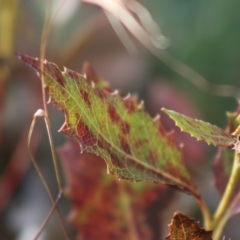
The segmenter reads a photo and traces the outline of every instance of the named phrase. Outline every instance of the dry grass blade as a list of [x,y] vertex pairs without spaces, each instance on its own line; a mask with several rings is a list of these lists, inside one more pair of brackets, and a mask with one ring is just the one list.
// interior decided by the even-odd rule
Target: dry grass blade
[[[34,239],[37,239],[48,222],[49,219],[52,215],[54,209],[56,209],[58,215],[65,235],[66,239],[70,239],[62,216],[61,215],[60,211],[57,205],[58,202],[60,197],[62,196],[63,190],[60,190],[59,195],[56,200],[54,199],[53,194],[46,179],[43,174],[31,152],[30,147],[31,140],[32,138],[32,134],[38,117],[44,117],[44,119],[46,119],[46,116],[44,111],[43,110],[39,110],[34,114],[33,119],[30,128],[28,136],[28,151],[32,162],[44,185],[53,204],[53,206],[51,210],[46,218],[43,223],[39,230]],[[49,123],[45,120],[45,121],[46,125]],[[48,130],[49,128],[49,126],[46,126],[47,128]],[[52,149],[52,144],[51,147]]]
[[[205,92],[215,95],[227,97],[232,97],[239,98],[240,94],[240,89],[235,86],[227,85],[220,85],[211,83],[200,74],[194,70],[184,63],[180,61],[170,53],[166,51],[158,51],[165,49],[168,45],[168,41],[166,41],[166,37],[162,34],[160,29],[147,10],[142,5],[137,2],[133,0],[126,3],[122,0],[81,0],[84,2],[97,5],[101,7],[105,11],[110,12],[135,38],[155,56],[168,66],[170,68],[184,78],[190,82],[199,89]],[[139,22],[133,14],[133,13],[139,18]],[[144,17],[142,17],[144,12]],[[127,39],[125,37],[125,42]]]

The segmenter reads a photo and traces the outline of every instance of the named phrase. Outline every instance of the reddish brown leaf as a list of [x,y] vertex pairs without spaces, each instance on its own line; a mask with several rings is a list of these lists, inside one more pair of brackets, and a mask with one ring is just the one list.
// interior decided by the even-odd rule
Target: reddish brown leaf
[[[157,205],[156,215],[161,210],[161,206],[166,206],[170,201],[172,194],[169,195],[169,188],[164,185],[158,185],[147,183],[143,183],[134,184],[127,181],[119,181],[111,175],[106,175],[104,163],[101,159],[90,154],[80,154],[78,144],[72,140],[66,143],[59,151],[64,168],[67,181],[67,186],[66,193],[72,204],[72,210],[69,218],[75,227],[79,238],[89,240],[102,239],[106,240],[115,239],[141,239],[145,240],[152,239],[151,229],[147,221],[147,212],[151,205],[161,198],[161,205]],[[158,230],[160,223],[158,222]]]
[[[215,184],[221,196],[224,192],[230,175],[231,173],[234,155],[234,151],[230,149],[226,149],[221,147],[219,147],[213,164],[213,169],[215,176]],[[235,112],[231,113],[227,113],[228,122],[227,125],[226,130],[225,130],[227,134],[232,134],[230,133],[234,132],[238,125],[238,123],[236,120],[236,118],[240,112],[240,106],[239,109]],[[240,183],[237,190],[236,188],[237,193],[239,189],[240,191]]]
[[[222,196],[225,190],[228,183],[229,179],[232,169],[234,158],[234,151],[231,149],[225,149],[221,147],[219,147],[213,164],[213,168],[215,179],[215,184],[220,196]],[[240,212],[240,182],[236,187],[232,196],[232,198],[229,206],[226,213],[228,216],[228,218]],[[237,120],[236,119],[237,117],[240,113],[240,106],[239,104],[237,111],[232,113],[227,113],[228,122],[227,124],[226,133],[229,134],[233,133],[235,131],[239,124]]]
[[191,219],[187,216],[179,212],[176,212],[173,217],[172,221],[170,225],[170,234],[164,239],[167,240],[212,240],[212,231],[207,231],[201,228],[200,227],[198,223],[197,223],[192,219]]

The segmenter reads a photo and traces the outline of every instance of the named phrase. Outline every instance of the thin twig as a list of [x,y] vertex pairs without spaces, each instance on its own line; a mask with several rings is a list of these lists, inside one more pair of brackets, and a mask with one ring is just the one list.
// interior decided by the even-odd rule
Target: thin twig
[[[34,114],[33,119],[29,130],[28,141],[28,149],[29,155],[34,166],[41,179],[48,194],[53,204],[55,204],[55,200],[54,199],[53,194],[48,184],[46,179],[43,174],[31,152],[30,147],[31,140],[33,131],[35,126],[37,117],[44,117],[44,112],[43,110],[39,110]],[[56,205],[55,209],[56,209],[58,215],[62,226],[63,228],[66,239],[70,239],[64,222],[59,209],[57,205]],[[62,191],[58,192],[62,195]]]
[[45,227],[52,215],[55,210],[56,208],[57,210],[57,205],[62,195],[62,193],[59,193],[59,194],[52,207],[44,221],[39,229],[37,234],[35,235],[34,240],[37,240]]

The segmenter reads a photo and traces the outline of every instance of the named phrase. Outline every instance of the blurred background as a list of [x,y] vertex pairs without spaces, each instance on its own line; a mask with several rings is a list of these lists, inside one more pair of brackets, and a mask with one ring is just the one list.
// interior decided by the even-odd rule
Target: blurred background
[[[118,89],[123,96],[130,92],[138,95],[145,103],[146,109],[153,117],[160,112],[161,107],[169,108],[195,118],[210,122],[225,129],[227,121],[225,115],[226,111],[236,111],[237,105],[235,98],[239,96],[240,60],[240,17],[239,12],[240,2],[236,0],[229,1],[223,0],[214,1],[158,0],[138,1],[142,6],[133,1],[125,1],[125,6],[147,34],[146,40],[124,14],[114,16],[114,12],[105,14],[104,5],[108,11],[108,1],[95,1],[99,6],[75,0],[56,1],[20,0],[0,0],[0,169],[1,173],[0,184],[0,239],[31,239],[51,207],[51,202],[39,178],[30,161],[27,146],[27,136],[33,115],[39,108],[43,108],[40,82],[33,70],[27,67],[15,57],[14,52],[19,52],[37,57],[44,53],[47,59],[61,66],[65,66],[78,72],[82,72],[83,62],[88,61],[102,78],[109,82],[113,89]],[[194,140],[176,129],[176,137],[179,142],[183,142],[187,164],[211,211],[215,211],[219,198],[215,186],[211,167],[216,149]],[[43,119],[38,119],[31,143],[31,149],[56,196],[58,192],[49,144]],[[195,207],[194,199],[179,192],[175,202],[164,215],[166,224],[170,222],[173,211],[180,210],[187,213],[193,212],[189,206]],[[57,147],[64,144],[66,137],[57,132],[64,120],[63,114],[50,106],[50,116],[54,141]],[[60,239],[58,222],[54,216],[41,239]],[[234,240],[239,238],[239,229],[234,231],[239,220],[237,215],[227,224],[224,234]],[[70,212],[70,204],[64,196],[60,204],[64,217]],[[169,130],[175,128],[173,122],[161,113],[161,117],[165,128]],[[169,231],[167,225],[161,234],[162,239]],[[48,16],[52,16],[44,31],[44,21],[48,20]],[[220,88],[216,85],[229,85],[234,86]],[[72,237],[75,231],[69,226]],[[43,34],[48,34],[48,41],[44,38]],[[44,42],[47,46],[44,52]],[[43,51],[39,51],[42,45]],[[201,217],[200,213],[195,214]]]

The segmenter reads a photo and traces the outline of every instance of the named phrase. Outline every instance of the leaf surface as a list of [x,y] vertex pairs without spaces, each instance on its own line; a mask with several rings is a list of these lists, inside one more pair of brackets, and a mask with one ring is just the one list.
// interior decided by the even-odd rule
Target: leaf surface
[[191,219],[187,216],[177,211],[174,215],[170,225],[170,234],[164,239],[167,240],[212,240],[212,231],[207,231],[201,228],[200,228],[199,224],[192,219]]
[[[65,192],[69,198],[72,206],[70,214],[68,218],[75,228],[79,239],[85,240],[94,239],[103,239],[107,240],[114,239],[140,239],[147,240],[160,238],[159,226],[161,226],[159,215],[171,201],[174,196],[174,191],[166,185],[155,184],[143,182],[136,184],[126,181],[118,181],[115,177],[105,174],[105,165],[102,159],[91,154],[84,153],[80,155],[79,146],[76,141],[69,139],[58,151],[63,165],[67,183],[66,191]],[[151,219],[156,221],[151,223],[148,218],[148,214],[151,214]],[[157,233],[154,234],[155,225],[157,225]],[[151,209],[155,209],[153,214]]]
[[176,124],[181,130],[190,134],[198,140],[200,140],[204,141],[208,144],[211,144],[215,146],[222,146],[227,147],[232,146],[235,144],[235,140],[231,135],[227,133],[222,129],[216,126],[206,122],[200,120],[196,120],[176,112],[171,110],[165,109],[161,109],[167,114],[174,120]]
[[[43,74],[45,78],[46,87],[51,98],[50,102],[65,113],[65,122],[60,131],[74,138],[80,143],[82,151],[94,154],[101,157],[107,162],[108,172],[118,176],[121,179],[127,179],[133,181],[149,181],[157,183],[167,183],[176,187],[199,198],[199,193],[196,187],[192,181],[183,161],[183,156],[172,135],[166,132],[157,118],[154,122],[145,111],[142,104],[138,104],[135,98],[128,96],[123,98],[116,92],[111,93],[100,88],[87,80],[81,75],[73,71],[66,69],[62,72],[54,63],[43,61]],[[39,73],[41,60],[24,55],[18,55],[22,60],[33,68]]]

